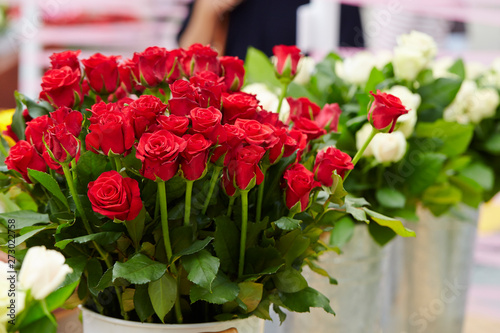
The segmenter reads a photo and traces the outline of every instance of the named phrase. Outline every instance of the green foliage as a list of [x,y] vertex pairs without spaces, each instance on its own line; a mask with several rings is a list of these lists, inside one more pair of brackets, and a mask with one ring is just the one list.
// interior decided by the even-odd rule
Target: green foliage
[[117,278],[123,278],[131,283],[142,284],[157,280],[165,274],[166,270],[166,265],[152,260],[146,256],[140,253],[135,255],[126,262],[124,263],[116,262],[113,268],[112,279],[113,283]]
[[[161,278],[155,281],[149,283],[148,288],[148,292],[151,302],[152,307],[162,322],[164,322],[164,319],[167,314],[173,307],[176,301],[177,295],[177,283],[175,278],[168,274],[164,274]],[[147,309],[143,310],[147,312]]]

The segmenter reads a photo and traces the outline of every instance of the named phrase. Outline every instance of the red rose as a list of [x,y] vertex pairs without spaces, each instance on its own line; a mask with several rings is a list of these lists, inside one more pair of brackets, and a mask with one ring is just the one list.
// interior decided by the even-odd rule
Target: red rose
[[223,95],[223,106],[222,110],[224,123],[234,123],[238,119],[254,119],[256,114],[258,105],[258,101],[254,95],[249,94],[242,92],[238,92],[236,93]]
[[354,167],[351,161],[351,157],[347,154],[343,152],[336,148],[330,147],[325,150],[318,151],[316,158],[314,166],[314,170],[315,178],[323,185],[328,187],[332,186],[333,182],[333,176],[335,169],[337,172],[337,174],[343,178],[347,170],[351,170]]
[[225,130],[226,139],[224,143],[216,147],[211,157],[211,163],[215,163],[231,149],[241,144],[246,135],[243,129],[234,125],[228,124],[224,124],[223,126],[224,132]]
[[69,162],[73,159],[78,157],[80,153],[80,141],[71,133],[69,131],[65,124],[58,124],[49,127],[45,133],[43,139],[48,147],[43,151],[43,157],[50,168],[57,171],[60,170],[59,163],[65,163]]
[[15,133],[12,129],[12,127],[11,125],[7,125],[6,130],[4,130],[1,134],[11,138],[14,142],[18,142],[19,140],[18,136]]
[[301,213],[308,207],[310,193],[313,188],[321,186],[322,185],[314,180],[314,174],[303,165],[298,163],[292,166],[287,170],[285,172],[283,177],[286,181],[286,189],[285,196],[286,206],[291,209],[298,204],[298,208]]
[[188,117],[182,116],[171,115],[169,116],[161,115],[156,119],[161,129],[167,130],[174,134],[178,136],[183,136],[187,132],[190,122]]
[[280,120],[279,119],[279,115],[278,113],[261,110],[256,113],[255,120],[263,124],[268,124],[273,126],[277,128],[286,127],[286,125]]
[[223,171],[222,178],[222,186],[226,195],[233,197],[236,192],[236,188],[234,186],[233,182],[229,177],[227,170],[227,169]]
[[214,72],[204,71],[190,78],[190,82],[197,88],[197,101],[200,107],[206,107],[213,106],[220,109],[221,105],[221,97],[224,87],[223,78],[219,78]]
[[114,154],[123,154],[128,152],[133,146],[135,139],[134,131],[129,119],[124,113],[120,111],[116,105],[112,104],[107,105],[102,102],[93,106],[91,110],[93,114],[90,119],[89,133],[86,137],[86,148],[96,153],[100,150],[107,156],[111,150]]
[[298,130],[307,135],[308,141],[310,141],[318,138],[325,134],[326,134],[326,130],[322,128],[318,127],[318,125],[313,121],[307,118],[302,117],[295,120],[293,126],[294,129]]
[[193,181],[199,179],[204,175],[207,165],[208,155],[212,142],[206,139],[200,134],[193,135],[186,135],[182,138],[186,141],[186,148],[181,154],[181,169],[183,172],[183,177],[188,180]]
[[195,87],[189,82],[185,80],[178,80],[171,84],[170,85],[170,89],[173,97],[169,101],[169,110],[171,114],[179,116],[184,116],[188,115],[191,110],[199,106],[198,99],[198,94]]
[[185,140],[172,134],[166,130],[160,130],[153,133],[144,133],[137,146],[136,157],[142,161],[142,168],[141,172],[144,177],[153,180],[159,178],[164,181],[171,179],[177,173],[179,166],[178,156],[186,148],[186,144]]
[[284,151],[284,146],[288,139],[287,130],[284,128],[274,129],[274,136],[277,138],[267,147],[269,152],[268,156],[269,162],[272,165],[276,163],[283,157]]
[[131,178],[125,178],[114,170],[102,173],[95,181],[88,183],[88,197],[92,205],[94,212],[101,214],[111,219],[115,219],[123,221],[130,221],[136,218],[142,209],[143,205],[140,195],[140,191],[138,182]]
[[132,60],[135,64],[133,73],[137,82],[145,86],[151,87],[155,87],[161,84],[167,80],[172,81],[180,77],[180,70],[179,61],[180,53],[178,50],[168,51],[164,48],[155,46],[156,47],[149,47],[144,51],[139,53],[135,53]]
[[338,104],[334,103],[335,104],[325,104],[319,113],[314,119],[314,120],[319,127],[327,129],[328,131],[332,131],[337,132],[338,130],[338,124],[341,112],[342,112]]
[[370,92],[375,99],[372,104],[368,113],[368,120],[375,128],[383,132],[392,133],[396,124],[398,117],[409,112],[402,104],[400,99],[393,95],[381,92],[377,89],[377,94]]
[[118,65],[118,69],[121,87],[126,91],[130,93],[137,91],[142,92],[145,88],[139,83],[134,80],[133,72],[135,67],[135,63],[130,59],[127,59]]
[[47,115],[42,115],[44,116],[37,117],[32,120],[28,122],[25,131],[26,140],[35,147],[35,148],[39,153],[43,153],[45,149],[43,141],[43,137],[46,132],[50,126],[54,125],[54,120]]
[[72,109],[66,107],[62,107],[55,111],[50,113],[50,116],[53,120],[55,124],[65,124],[67,129],[73,136],[77,137],[80,135],[82,128],[83,116],[81,112],[72,110]]
[[245,133],[245,139],[249,144],[260,145],[267,148],[269,145],[274,144],[277,138],[274,134],[275,130],[271,125],[262,124],[255,120],[241,119],[237,119],[234,126],[240,127]]
[[82,90],[80,84],[81,75],[79,70],[73,70],[67,66],[57,69],[48,70],[42,78],[42,91],[40,94],[40,98],[49,102],[56,107],[60,107],[64,106],[72,108],[80,105],[83,99]]
[[244,79],[245,73],[244,64],[243,60],[242,60],[237,57],[224,56],[219,59],[226,89],[226,91],[239,91],[244,83]]
[[199,133],[203,135],[214,143],[221,142],[225,141],[225,132],[222,127],[221,122],[222,115],[220,111],[212,106],[208,108],[196,108],[191,110],[190,115],[191,120],[192,124],[192,132]]
[[288,77],[292,78],[296,75],[297,71],[298,64],[301,58],[301,50],[295,46],[278,45],[273,47],[273,53],[276,58],[276,64],[275,68],[278,76],[283,77]]
[[114,56],[105,56],[100,53],[96,53],[89,58],[81,61],[85,68],[85,72],[89,82],[90,87],[98,94],[110,94],[116,91],[119,84],[119,73],[117,59],[120,57]]
[[186,51],[191,55],[192,59],[192,70],[191,75],[196,75],[204,71],[207,71],[215,73],[219,73],[219,62],[217,58],[218,53],[210,48],[210,46],[204,46],[200,44],[194,44]]
[[258,164],[265,153],[265,149],[259,146],[253,145],[244,146],[240,145],[230,153],[232,153],[227,169],[228,176],[235,186],[241,190],[248,190],[252,187],[259,184],[263,181],[264,176]]
[[81,52],[80,50],[72,51],[69,50],[64,52],[54,53],[49,57],[51,61],[50,61],[52,69],[59,69],[65,66],[70,67],[73,71],[80,70],[80,64],[78,58]]
[[184,80],[176,80],[175,82],[169,85],[171,92],[173,98],[180,97],[187,97],[190,99],[195,100],[196,98],[196,93],[195,89],[192,84],[188,81]]
[[129,118],[133,127],[134,127],[135,136],[138,140],[146,130],[147,131],[150,126],[156,124],[156,118],[165,112],[167,105],[162,102],[159,98],[151,95],[142,95],[141,97],[125,106],[123,110],[124,112]]
[[44,160],[38,153],[32,145],[26,141],[22,140],[16,143],[10,150],[8,155],[5,160],[5,164],[6,164],[9,170],[15,170],[19,172],[28,183],[32,183],[28,176],[28,169],[32,169],[44,172],[47,170],[47,166]]
[[312,120],[320,113],[321,109],[318,105],[312,102],[306,97],[301,97],[297,99],[292,98],[288,96],[287,101],[290,106],[290,118],[293,122],[295,119],[303,117]]

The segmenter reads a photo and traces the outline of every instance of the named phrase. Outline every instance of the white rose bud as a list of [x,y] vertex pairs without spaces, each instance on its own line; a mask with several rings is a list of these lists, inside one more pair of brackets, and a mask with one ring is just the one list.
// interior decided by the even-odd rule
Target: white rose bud
[[402,103],[409,111],[408,113],[403,115],[398,118],[397,123],[400,127],[396,129],[403,133],[406,138],[410,137],[414,130],[417,120],[417,110],[421,102],[421,98],[419,94],[415,94],[410,91],[407,87],[398,85],[391,88],[386,92],[400,98]]
[[403,133],[399,131],[396,131],[392,133],[380,133],[376,134],[372,141],[372,148],[373,154],[376,160],[380,163],[393,162],[397,162],[401,160],[406,153],[407,143],[406,139]]
[[65,263],[65,257],[60,253],[54,250],[48,250],[43,246],[37,246],[29,249],[24,259],[19,275],[20,288],[23,290],[31,290],[31,294],[34,299],[41,300],[48,296],[52,292],[63,282],[67,274],[71,273],[72,269]]
[[398,78],[411,81],[416,79],[419,72],[428,66],[431,61],[435,56],[437,52],[437,46],[433,38],[421,32],[413,31],[411,33],[399,36],[398,41],[398,45],[394,51],[394,58],[393,63],[395,76]]
[[360,85],[364,85],[367,81],[372,70],[376,65],[376,60],[373,54],[369,52],[363,51],[364,52],[359,52],[350,57],[345,58],[342,63],[338,62],[336,64],[336,71],[339,76],[346,81],[353,84]]
[[[250,94],[254,94],[259,101],[259,105],[260,104],[264,110],[276,113],[279,103],[279,99],[277,95],[269,90],[265,84],[259,83],[253,83],[243,88],[242,91]],[[280,115],[280,119],[288,119],[290,108],[288,103],[285,98],[282,103]]]
[[293,81],[294,82],[301,85],[306,85],[310,80],[316,64],[313,58],[309,57],[304,57],[300,59],[298,66],[298,71]]
[[[361,128],[361,129],[356,132],[356,147],[358,151],[362,148],[363,145],[370,135],[372,131],[373,126],[369,123],[365,123]],[[373,155],[372,149],[373,139],[372,140],[364,152],[362,156],[364,156],[368,157]]]

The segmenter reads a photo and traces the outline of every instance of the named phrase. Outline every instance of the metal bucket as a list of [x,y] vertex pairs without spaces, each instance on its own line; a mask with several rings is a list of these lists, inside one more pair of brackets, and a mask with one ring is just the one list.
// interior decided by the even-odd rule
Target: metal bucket
[[388,305],[384,314],[384,332],[393,333],[458,333],[462,331],[465,309],[466,298],[472,261],[474,243],[477,227],[478,211],[465,206],[460,206],[444,216],[436,217],[429,211],[425,209],[418,209],[419,223],[408,223],[408,227],[416,231],[417,237],[410,239],[396,239],[388,256],[390,268],[386,286]]
[[332,308],[336,312],[336,316],[325,313],[322,309],[315,308],[311,309],[311,313],[289,313],[287,319],[281,327],[273,326],[266,324],[266,332],[306,332],[365,333],[380,332],[380,321],[382,304],[380,295],[382,279],[384,250],[372,240],[366,225],[357,225],[353,236],[343,249],[344,253],[340,255],[330,252],[320,256],[319,266],[325,269],[330,275],[338,280],[338,285],[330,285],[328,279],[306,269],[305,275],[310,286],[318,290],[330,299]]

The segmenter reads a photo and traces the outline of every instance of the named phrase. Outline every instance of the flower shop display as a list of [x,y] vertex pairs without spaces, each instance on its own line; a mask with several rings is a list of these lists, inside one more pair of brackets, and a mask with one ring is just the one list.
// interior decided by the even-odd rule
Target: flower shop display
[[[275,46],[275,66],[266,59],[261,65],[231,57],[220,57],[209,47],[196,44],[185,50],[150,47],[128,59],[98,54],[79,61],[79,51],[66,51],[51,56],[51,68],[43,75],[39,100],[34,101],[20,94],[16,94],[17,108],[7,133],[17,142],[14,146],[0,145],[5,161],[0,179],[9,205],[6,213],[0,214],[1,228],[9,228],[16,239],[16,257],[22,258],[27,249],[40,245],[62,252],[71,271],[58,290],[78,286],[76,294],[84,306],[84,326],[87,331],[96,331],[95,325],[123,325],[119,332],[148,330],[154,326],[163,331],[174,330],[178,327],[197,329],[199,323],[225,322],[216,329],[230,328],[241,320],[270,319],[270,308],[284,320],[284,311],[307,312],[316,307],[333,316],[329,299],[307,284],[302,269],[305,265],[328,281],[336,282],[316,261],[323,252],[340,249],[324,241],[325,232],[340,230],[337,224],[348,215],[364,216],[373,228],[387,228],[405,237],[415,235],[400,222],[369,209],[367,200],[347,194],[343,185],[371,139],[377,132],[392,132],[398,119],[409,111],[397,97],[374,90],[371,94],[374,99],[367,116],[374,129],[361,149],[351,156],[333,146],[340,134],[340,109],[334,105],[318,106],[307,98],[288,98],[289,115],[280,114],[287,92],[297,85],[293,83],[302,55],[295,46]],[[243,84],[277,82],[280,90],[276,113],[264,109],[256,96],[242,91]],[[7,327],[8,331],[26,331],[23,321]],[[53,332],[56,327],[48,325],[46,332]]]

